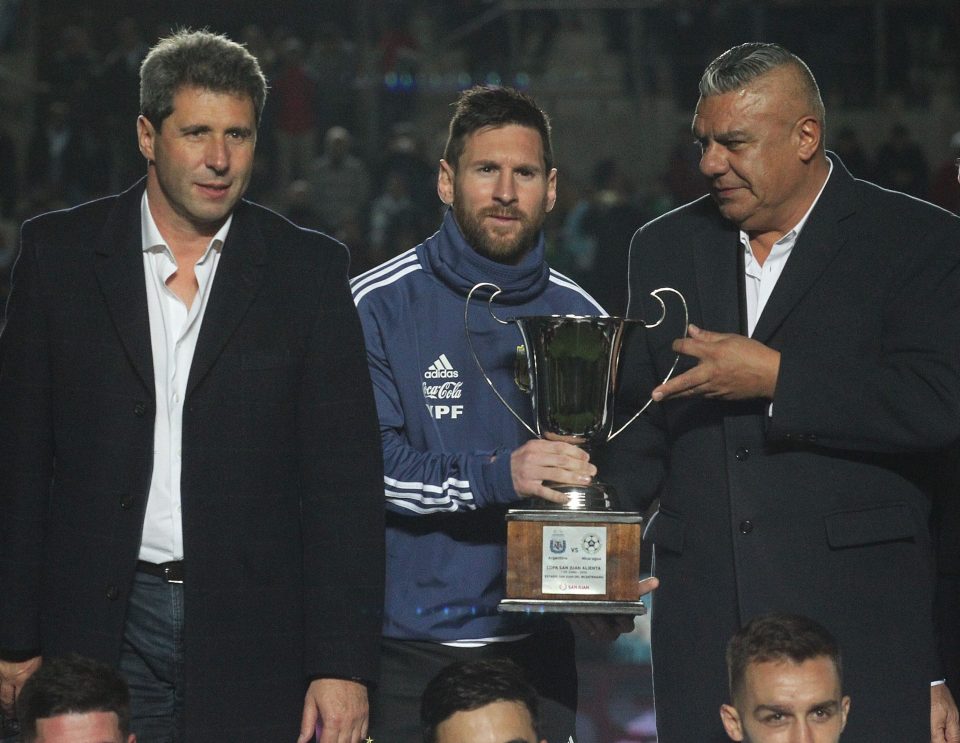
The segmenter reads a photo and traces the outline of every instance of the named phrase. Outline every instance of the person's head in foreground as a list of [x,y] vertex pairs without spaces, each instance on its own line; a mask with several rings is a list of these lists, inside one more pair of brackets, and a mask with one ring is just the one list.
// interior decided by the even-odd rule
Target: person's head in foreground
[[727,659],[731,704],[721,705],[720,714],[725,730],[732,740],[750,743],[773,743],[777,742],[834,743],[839,741],[849,713],[850,698],[842,694],[842,664],[838,645],[827,630],[809,618],[786,614],[768,614],[754,618],[735,634],[728,644]]
[[523,677],[520,668],[510,660],[499,659],[454,663],[436,675],[427,686],[421,699],[421,722],[424,743],[545,743],[539,732],[539,701],[535,690]]
[[136,737],[130,731],[130,704],[128,688],[123,678],[110,666],[76,655],[46,661],[24,686],[17,703],[23,743],[135,743]]

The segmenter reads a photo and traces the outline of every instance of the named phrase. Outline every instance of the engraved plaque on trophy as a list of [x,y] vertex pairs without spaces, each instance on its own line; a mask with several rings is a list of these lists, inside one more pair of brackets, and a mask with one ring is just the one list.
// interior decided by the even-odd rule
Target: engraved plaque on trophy
[[[501,290],[493,284],[476,284],[467,297],[464,320],[466,336],[476,363],[494,394],[533,436],[575,441],[588,451],[618,435],[644,412],[653,401],[649,400],[620,429],[612,430],[621,353],[627,335],[639,329],[659,326],[668,315],[662,294],[672,293],[678,297],[684,311],[683,333],[688,325],[686,301],[675,289],[663,288],[651,293],[661,307],[661,317],[653,323],[614,317],[568,316],[530,316],[502,320],[493,313],[492,302]],[[505,598],[498,607],[502,611],[644,614],[645,607],[639,596],[639,567],[642,518],[639,513],[618,510],[614,488],[594,477],[589,485],[544,483],[568,496],[568,503],[561,505],[534,498],[507,513],[507,558]],[[487,374],[474,347],[467,324],[470,302],[477,289],[489,290],[488,309],[497,323],[517,325],[524,344],[526,371],[518,373],[518,385],[532,396],[534,426],[529,425],[498,391]],[[669,379],[677,365],[677,358],[664,380]]]

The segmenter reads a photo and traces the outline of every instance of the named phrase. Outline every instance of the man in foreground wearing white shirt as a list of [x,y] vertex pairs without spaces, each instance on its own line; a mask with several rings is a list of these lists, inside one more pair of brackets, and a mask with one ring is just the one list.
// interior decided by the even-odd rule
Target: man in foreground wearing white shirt
[[383,529],[379,437],[359,322],[347,288],[347,250],[327,237],[301,228],[242,198],[250,179],[266,83],[256,60],[240,45],[212,33],[181,31],[157,43],[142,64],[138,142],[147,164],[147,178],[122,194],[35,218],[24,225],[0,349],[0,631],[0,704],[9,709],[18,690],[42,662],[74,651],[118,667],[130,684],[134,733],[149,743],[213,740],[309,741],[322,726],[321,743],[357,743],[367,732],[366,684],[375,681],[383,586]]

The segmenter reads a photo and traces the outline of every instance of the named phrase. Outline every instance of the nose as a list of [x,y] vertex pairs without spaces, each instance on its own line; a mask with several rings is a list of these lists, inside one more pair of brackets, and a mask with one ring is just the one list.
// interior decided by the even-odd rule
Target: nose
[[794,733],[790,738],[790,743],[815,743],[816,737],[813,729],[809,722],[803,721],[797,728]]
[[708,178],[714,178],[724,173],[728,168],[728,163],[723,148],[712,142],[703,146],[699,164],[699,168],[701,173]]
[[205,153],[205,162],[206,166],[219,176],[225,175],[229,168],[229,162],[230,160],[228,147],[225,139],[221,137],[210,137]]
[[517,200],[516,188],[513,175],[506,167],[500,171],[496,184],[494,195],[494,199],[503,205],[507,205],[511,204]]

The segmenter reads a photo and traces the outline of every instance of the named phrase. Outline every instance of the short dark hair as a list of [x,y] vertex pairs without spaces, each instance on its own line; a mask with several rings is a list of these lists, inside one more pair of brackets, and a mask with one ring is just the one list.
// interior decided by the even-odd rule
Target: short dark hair
[[444,151],[443,158],[453,170],[457,169],[460,157],[464,150],[466,138],[477,130],[489,127],[499,127],[511,124],[533,128],[540,134],[545,167],[548,172],[553,168],[553,156],[550,121],[548,116],[537,104],[531,96],[510,87],[486,86],[475,86],[462,92],[454,105],[454,113],[449,125],[449,133]]
[[529,713],[535,733],[540,738],[539,701],[536,691],[525,679],[519,666],[509,659],[462,661],[447,666],[429,682],[422,696],[420,714],[424,743],[436,743],[437,727],[458,712],[472,711],[493,703],[502,701],[515,702],[525,706]]
[[770,613],[753,618],[732,637],[727,646],[726,657],[731,700],[737,698],[743,691],[747,666],[753,663],[773,662],[788,660],[797,663],[820,657],[827,657],[833,662],[842,688],[842,664],[839,645],[827,629],[812,619],[801,615],[781,613]]
[[130,732],[130,700],[127,682],[111,667],[80,655],[72,654],[67,656],[45,660],[39,669],[25,683],[17,701],[17,708],[23,743],[32,743],[37,737],[37,720],[67,714],[81,714],[91,712],[112,712],[117,715],[120,732],[126,738]]
[[780,45],[772,43],[748,42],[731,48],[714,59],[706,68],[699,82],[700,96],[707,97],[732,92],[777,69],[789,66],[796,71],[807,103],[822,125],[825,125],[825,109],[817,83],[807,64],[797,56]]
[[157,129],[161,128],[163,120],[172,113],[174,96],[182,87],[196,87],[220,93],[248,95],[253,103],[256,120],[259,124],[266,98],[267,83],[257,60],[246,48],[223,35],[210,32],[181,29],[157,42],[150,50],[140,66],[140,111]]

